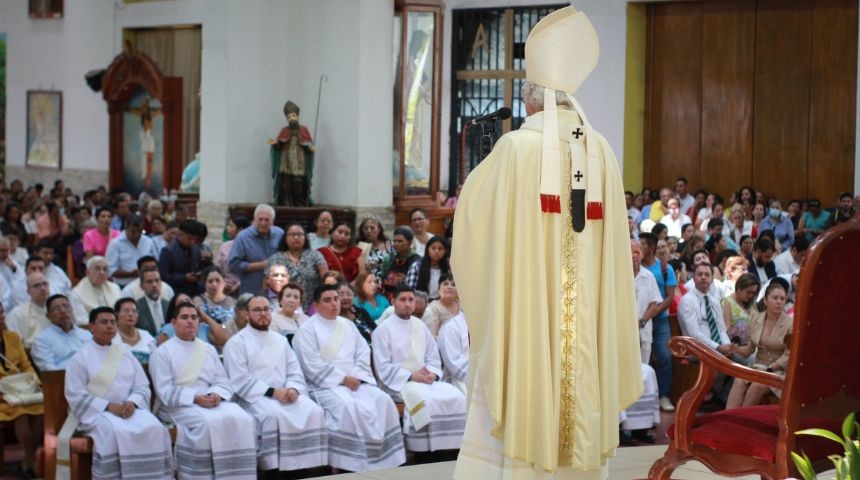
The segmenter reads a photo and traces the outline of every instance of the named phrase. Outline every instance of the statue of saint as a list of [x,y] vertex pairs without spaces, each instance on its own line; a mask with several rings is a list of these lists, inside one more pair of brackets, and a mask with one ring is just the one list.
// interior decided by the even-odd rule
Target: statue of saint
[[284,111],[288,125],[282,129],[275,140],[270,139],[273,188],[274,204],[288,206],[310,206],[312,202],[310,197],[311,183],[316,148],[312,142],[311,135],[307,128],[299,124],[299,106],[288,100],[284,107]]

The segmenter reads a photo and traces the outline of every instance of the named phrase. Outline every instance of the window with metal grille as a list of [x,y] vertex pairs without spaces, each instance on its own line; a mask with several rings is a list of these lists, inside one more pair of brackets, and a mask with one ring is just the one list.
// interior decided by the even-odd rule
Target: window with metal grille
[[[491,135],[493,144],[502,134],[520,126],[526,115],[524,105],[520,98],[520,88],[525,76],[524,50],[526,39],[533,26],[542,18],[553,11],[568,4],[509,8],[473,9],[453,9],[452,14],[452,59],[450,149],[449,188],[452,192],[470,170],[479,164],[482,159],[481,153],[482,127],[467,125],[472,119],[495,111],[504,106],[512,108],[512,117],[504,121],[496,121]],[[467,130],[464,143],[461,132],[465,126]]]

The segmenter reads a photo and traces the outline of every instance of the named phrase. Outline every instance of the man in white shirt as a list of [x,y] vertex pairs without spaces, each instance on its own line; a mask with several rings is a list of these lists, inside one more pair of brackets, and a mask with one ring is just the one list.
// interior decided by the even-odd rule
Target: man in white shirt
[[86,344],[69,362],[66,369],[65,394],[70,406],[70,414],[66,421],[80,422],[77,428],[93,438],[92,478],[173,478],[173,459],[170,433],[150,411],[150,384],[139,362],[119,342],[113,342],[117,329],[117,315],[109,307],[98,307],[90,312],[90,324],[93,341]]
[[249,324],[229,339],[224,348],[224,366],[240,404],[244,409],[253,415],[256,421],[258,442],[258,465],[261,470],[272,470],[289,471],[316,467],[328,464],[328,447],[325,411],[310,399],[305,381],[296,357],[285,336],[270,330],[271,312],[269,303],[265,297],[255,296],[249,302],[248,309],[250,313]]
[[137,214],[129,214],[125,219],[125,227],[121,234],[109,242],[105,255],[109,265],[109,274],[120,287],[124,287],[139,276],[137,261],[144,256],[154,256],[156,251],[152,239],[143,235],[143,221]]
[[[138,276],[121,289],[121,297],[127,297],[136,300],[143,298],[145,294],[140,284],[140,276]],[[139,258],[137,262],[137,269],[139,273],[145,269],[150,267],[158,269],[158,261],[156,257],[147,255]],[[169,302],[174,295],[173,289],[165,282],[161,282],[160,293],[160,298]]]
[[777,275],[787,275],[794,274],[799,272],[801,263],[809,246],[809,242],[804,234],[795,237],[795,241],[790,248],[776,256],[773,260]]
[[150,358],[150,370],[157,395],[163,406],[158,413],[177,424],[176,453],[178,479],[203,478],[223,478],[252,480],[257,478],[256,459],[256,439],[254,419],[239,406],[228,401],[234,396],[229,380],[214,347],[196,338],[199,321],[196,307],[190,302],[178,304],[172,320],[176,335],[157,348]]
[[680,177],[675,181],[674,191],[680,202],[681,213],[689,216],[693,215],[692,210],[695,204],[695,197],[688,192],[688,183],[686,177]]
[[140,285],[144,294],[136,303],[137,309],[139,313],[138,320],[136,327],[146,330],[153,336],[157,336],[159,331],[164,324],[168,301],[160,297],[162,283],[159,270],[155,267],[149,266],[141,270],[140,277]]
[[71,283],[66,273],[60,267],[53,263],[55,258],[55,252],[54,247],[50,241],[44,239],[37,242],[33,251],[35,255],[43,259],[45,266],[45,274],[51,286],[51,290],[53,294],[61,294],[68,295],[72,289]]
[[428,329],[421,320],[412,316],[415,301],[413,288],[401,284],[394,292],[395,314],[375,329],[372,336],[374,366],[383,389],[405,405],[403,417],[403,432],[407,449],[414,452],[431,452],[442,450],[459,449],[465,427],[467,405],[465,395],[452,385],[441,381],[442,373],[441,362],[437,345]]
[[64,370],[70,359],[86,344],[90,341],[92,337],[89,331],[75,326],[71,302],[65,295],[55,294],[47,299],[46,305],[51,325],[39,332],[32,343],[30,354],[35,364],[41,371]]
[[378,388],[370,367],[370,349],[354,324],[339,315],[340,303],[336,285],[321,285],[314,291],[313,298],[317,313],[302,325],[292,342],[313,397],[326,412],[329,435],[329,464],[333,467],[355,472],[399,466],[406,461],[397,409],[390,396]]
[[50,294],[50,286],[44,273],[34,272],[29,275],[26,280],[28,297],[27,301],[15,307],[8,315],[7,325],[9,329],[18,333],[25,348],[29,348],[38,333],[52,324],[47,316],[46,302]]
[[0,237],[0,274],[10,286],[12,284],[14,279],[24,266],[20,264],[10,255],[11,251],[11,246],[9,240],[4,237]]
[[27,281],[30,274],[35,273],[39,273],[44,274],[49,284],[51,293],[55,293],[68,294],[71,288],[69,283],[69,288],[65,288],[65,283],[58,277],[54,275],[54,279],[47,273],[46,264],[42,257],[34,255],[27,259],[25,266],[23,275],[18,275],[11,287],[11,304],[15,306],[26,303],[30,300],[28,291],[29,287]]

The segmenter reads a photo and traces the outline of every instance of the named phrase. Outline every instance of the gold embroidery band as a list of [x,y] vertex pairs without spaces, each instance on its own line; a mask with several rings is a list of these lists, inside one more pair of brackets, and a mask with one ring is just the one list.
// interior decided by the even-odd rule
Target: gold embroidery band
[[414,415],[419,411],[425,407],[425,403],[426,402],[422,401],[409,410],[410,415]]

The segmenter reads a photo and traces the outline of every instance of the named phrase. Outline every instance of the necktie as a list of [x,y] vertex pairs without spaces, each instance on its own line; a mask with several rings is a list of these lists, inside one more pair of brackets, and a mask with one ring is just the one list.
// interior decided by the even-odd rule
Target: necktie
[[706,314],[706,318],[709,326],[711,339],[715,342],[719,344],[721,343],[718,328],[715,319],[713,311],[710,304],[708,295],[707,294],[702,298],[704,298],[704,302]]

